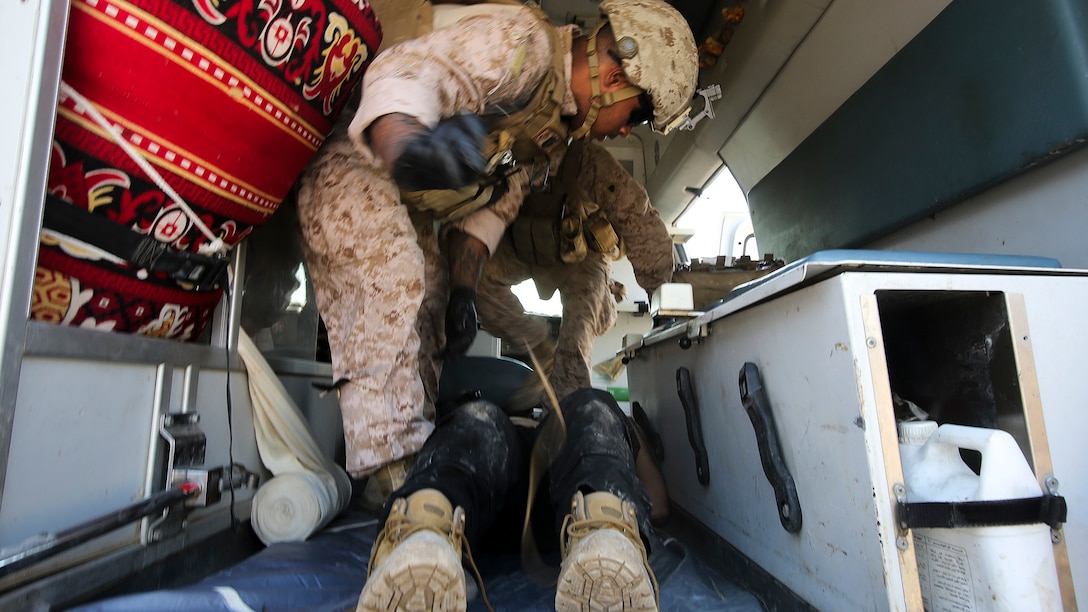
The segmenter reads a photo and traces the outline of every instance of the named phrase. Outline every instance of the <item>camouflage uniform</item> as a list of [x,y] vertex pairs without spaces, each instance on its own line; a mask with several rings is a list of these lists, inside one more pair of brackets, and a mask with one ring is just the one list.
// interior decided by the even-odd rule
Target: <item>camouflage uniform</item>
[[[416,453],[433,429],[434,399],[441,365],[432,359],[444,341],[442,326],[448,283],[432,221],[424,217],[412,219],[395,183],[368,145],[364,130],[376,119],[391,112],[409,115],[431,129],[439,120],[463,112],[480,114],[500,108],[516,109],[530,97],[554,65],[548,27],[526,8],[498,7],[488,15],[470,17],[452,26],[405,42],[379,55],[364,76],[362,101],[349,126],[342,120],[299,181],[299,211],[307,260],[331,346],[335,379],[349,381],[339,389],[347,450],[347,469],[354,477],[363,477],[392,461]],[[450,224],[495,250],[508,224],[516,217],[527,179],[524,171],[512,177],[510,189],[498,202]],[[578,110],[570,89],[570,48],[574,27],[558,28],[560,48],[566,51],[564,115],[574,115]]]
[[[510,287],[532,277],[542,298],[550,297],[558,288],[562,301],[562,319],[549,381],[560,398],[577,389],[590,387],[590,372],[594,339],[615,325],[617,315],[610,277],[610,256],[590,250],[585,259],[579,263],[544,266],[528,263],[519,258],[508,235],[485,266],[477,297],[477,307],[482,327],[493,335],[521,345],[525,342],[535,350],[548,345],[549,331],[545,323],[526,314]],[[598,205],[624,243],[638,283],[650,293],[671,278],[674,265],[672,240],[663,221],[650,203],[644,189],[600,144],[576,144],[567,153],[568,163],[574,163],[579,154],[575,147],[584,146],[574,180],[590,200]],[[520,213],[559,218],[561,204],[558,192],[548,197],[532,196]],[[558,174],[565,179],[570,175],[564,170]]]

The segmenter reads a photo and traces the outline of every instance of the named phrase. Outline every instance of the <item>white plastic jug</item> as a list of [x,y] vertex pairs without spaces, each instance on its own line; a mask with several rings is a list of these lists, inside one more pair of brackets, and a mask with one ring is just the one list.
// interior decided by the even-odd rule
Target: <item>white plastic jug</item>
[[[940,529],[913,529],[913,535],[924,606],[930,612],[1062,610],[1062,604],[1049,526],[1040,523],[1026,525]],[[1040,497],[1042,492],[1033,473],[1014,439],[1005,431],[948,424],[939,426],[932,420],[899,423],[899,440],[908,502],[981,501]],[[961,459],[959,449],[972,449],[982,454],[980,474],[976,475]]]

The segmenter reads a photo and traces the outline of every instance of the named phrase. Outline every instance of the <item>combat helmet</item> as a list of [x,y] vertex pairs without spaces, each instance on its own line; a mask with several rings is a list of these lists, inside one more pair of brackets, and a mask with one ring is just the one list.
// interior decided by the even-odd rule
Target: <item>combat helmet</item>
[[[584,137],[595,120],[599,108],[645,93],[650,97],[654,111],[651,125],[656,132],[666,133],[676,124],[678,118],[688,113],[697,83],[698,57],[693,35],[685,19],[676,9],[662,0],[605,0],[600,4],[601,20],[590,36],[587,51],[591,71],[592,105],[584,123],[574,134],[575,138]],[[616,43],[616,50],[628,79],[634,86],[609,94],[601,94],[597,68],[596,41],[597,34],[606,23],[610,24]]]

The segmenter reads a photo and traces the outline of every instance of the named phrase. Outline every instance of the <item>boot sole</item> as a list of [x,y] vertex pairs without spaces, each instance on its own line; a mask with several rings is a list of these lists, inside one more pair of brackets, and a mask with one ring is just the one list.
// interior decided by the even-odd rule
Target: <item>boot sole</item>
[[587,537],[574,548],[564,560],[556,589],[555,607],[557,612],[625,612],[658,610],[655,593],[639,552],[622,534],[614,531],[602,530]]
[[356,612],[386,612],[393,611],[414,612],[465,611],[467,606],[464,575],[459,558],[455,553],[448,540],[433,532],[421,532],[413,535],[399,545],[379,565],[368,580],[360,596]]

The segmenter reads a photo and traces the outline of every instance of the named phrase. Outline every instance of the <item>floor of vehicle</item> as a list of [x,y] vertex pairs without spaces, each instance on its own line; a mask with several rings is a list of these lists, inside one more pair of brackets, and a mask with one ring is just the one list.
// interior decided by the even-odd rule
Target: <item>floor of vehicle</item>
[[[129,594],[96,601],[73,609],[83,611],[141,611],[194,609],[211,610],[352,610],[365,581],[368,558],[378,527],[374,516],[359,510],[349,510],[306,542],[277,544],[266,548],[244,561],[188,586]],[[660,585],[661,610],[759,612],[764,609],[755,596],[739,587],[693,554],[689,545],[665,532],[665,540],[651,553],[650,560]],[[495,610],[554,610],[554,589],[536,585],[522,572],[519,559],[513,555],[487,555],[476,560],[483,578],[488,599]],[[469,611],[486,610],[483,598],[477,596],[468,606]]]

